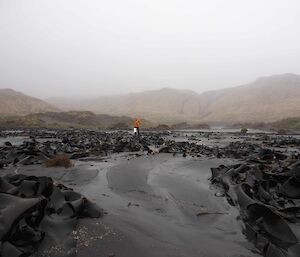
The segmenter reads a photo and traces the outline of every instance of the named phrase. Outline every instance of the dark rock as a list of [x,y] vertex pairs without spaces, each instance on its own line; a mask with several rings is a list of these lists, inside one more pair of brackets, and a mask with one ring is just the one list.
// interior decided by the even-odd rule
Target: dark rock
[[6,146],[11,147],[12,146],[11,142],[7,141],[3,144]]

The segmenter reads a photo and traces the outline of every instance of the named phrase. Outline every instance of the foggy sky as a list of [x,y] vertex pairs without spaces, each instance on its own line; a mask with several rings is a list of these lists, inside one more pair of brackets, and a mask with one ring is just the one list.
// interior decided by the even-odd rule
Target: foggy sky
[[0,0],[0,88],[11,88],[35,96],[45,98],[55,96],[91,96],[124,93],[167,87],[193,90],[199,92],[238,85],[250,82],[262,76],[285,73],[300,73],[300,0],[294,0],[78,0]]

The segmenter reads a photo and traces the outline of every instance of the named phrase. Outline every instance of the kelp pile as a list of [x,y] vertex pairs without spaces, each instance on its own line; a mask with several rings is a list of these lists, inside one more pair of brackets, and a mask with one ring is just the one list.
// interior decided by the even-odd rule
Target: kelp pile
[[248,239],[253,242],[262,255],[269,257],[293,257],[300,256],[300,246],[299,242],[300,234],[300,163],[299,158],[292,158],[282,155],[276,157],[264,153],[258,156],[256,164],[253,159],[244,164],[240,164],[227,167],[222,165],[217,168],[212,168],[212,183],[223,189],[226,196],[230,204],[238,208],[240,212],[240,217],[244,224],[244,232]]
[[19,257],[28,256],[34,253],[38,248],[42,247],[48,251],[51,247],[55,247],[64,256],[72,256],[75,250],[76,242],[72,236],[72,232],[76,227],[79,218],[91,217],[92,218],[97,218],[101,216],[103,212],[97,205],[91,202],[80,194],[61,184],[56,185],[51,178],[20,175],[8,175],[0,178],[0,256],[5,257]]

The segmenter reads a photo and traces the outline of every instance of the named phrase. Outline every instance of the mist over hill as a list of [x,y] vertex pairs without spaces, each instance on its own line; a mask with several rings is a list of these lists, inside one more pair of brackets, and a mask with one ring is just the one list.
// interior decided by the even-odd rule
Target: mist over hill
[[245,85],[213,91],[206,92],[201,94],[188,90],[180,90],[168,88],[157,90],[147,91],[122,95],[104,96],[89,99],[55,98],[51,98],[46,101],[41,100],[10,89],[4,89],[0,90],[0,113],[1,117],[8,116],[26,115],[36,113],[55,112],[76,110],[79,111],[89,111],[98,114],[109,115],[108,117],[116,116],[120,117],[124,116],[131,117],[131,119],[140,118],[151,121],[157,124],[171,124],[185,122],[192,124],[200,123],[221,124],[272,122],[292,117],[300,117],[300,76],[293,74],[284,74],[260,78],[251,83]]
[[157,90],[114,96],[105,96],[89,99],[78,100],[65,98],[53,98],[46,100],[51,104],[66,110],[88,110],[97,113],[103,113],[113,115],[127,115],[133,117],[140,117],[158,122],[171,123],[183,121],[194,122],[206,122],[223,124],[241,122],[271,122],[290,117],[300,116],[300,76],[295,74],[284,74],[260,78],[253,82],[245,85],[219,90],[206,92],[201,94],[188,90],[179,90],[168,88]]
[[209,92],[202,94],[200,102],[204,104],[202,109],[205,112],[200,115],[203,120],[210,122],[270,122],[289,117],[300,116],[300,76],[292,74],[285,74],[261,78],[249,84],[232,88]]
[[[38,128],[42,127],[45,128],[88,128],[111,129],[131,129],[134,123],[134,119],[126,116],[114,116],[103,114],[95,114],[89,111],[70,111],[66,112],[52,112],[36,113],[30,114],[23,116],[18,116],[2,118],[0,116],[0,127],[11,128],[23,127]],[[143,127],[149,127],[154,125],[146,120],[142,120]]]
[[50,111],[54,112],[59,111],[60,111],[59,108],[55,107],[52,105],[48,103],[37,98],[32,97],[24,94],[20,92],[15,91],[11,89],[0,89],[0,114],[1,116],[24,115],[34,113],[38,113]]

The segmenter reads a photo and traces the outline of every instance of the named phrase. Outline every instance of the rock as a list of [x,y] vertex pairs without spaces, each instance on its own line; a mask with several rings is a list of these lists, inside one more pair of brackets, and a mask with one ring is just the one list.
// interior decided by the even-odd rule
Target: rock
[[4,143],[5,146],[10,147],[12,146],[11,142],[7,141]]
[[225,193],[223,192],[217,192],[216,191],[215,196],[220,197],[224,197],[225,195]]

